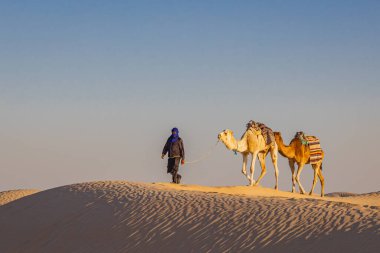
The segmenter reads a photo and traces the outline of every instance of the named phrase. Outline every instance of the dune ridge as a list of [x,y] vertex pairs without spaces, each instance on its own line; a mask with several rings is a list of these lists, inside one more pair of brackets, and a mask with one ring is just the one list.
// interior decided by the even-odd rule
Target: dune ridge
[[19,189],[17,190],[12,190],[0,192],[0,206],[8,203],[13,201],[38,192],[38,190],[32,189]]
[[101,181],[69,185],[40,192],[23,198],[0,207],[0,252],[249,252],[253,250],[260,252],[374,252],[380,247],[380,217],[379,206],[336,201],[332,198],[321,199],[316,196],[309,197],[283,192],[275,194],[273,190],[260,187],[208,187],[164,184],[133,183],[125,181]]

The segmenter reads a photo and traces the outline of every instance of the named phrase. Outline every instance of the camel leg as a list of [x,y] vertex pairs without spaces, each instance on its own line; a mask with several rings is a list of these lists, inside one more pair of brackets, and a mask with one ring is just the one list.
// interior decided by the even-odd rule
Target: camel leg
[[279,172],[277,163],[278,155],[278,147],[276,143],[271,149],[270,148],[272,162],[275,170],[275,176],[276,180],[275,189],[278,190],[278,176]]
[[324,197],[324,185],[325,187],[324,176],[322,174],[322,163],[318,168],[318,175],[321,185],[321,197]]
[[312,195],[314,190],[317,179],[318,172],[319,168],[320,167],[314,164],[312,166],[314,170],[314,176],[311,190],[309,194],[310,195]]
[[298,184],[300,191],[301,194],[305,194],[305,191],[300,181],[300,175],[302,171],[305,164],[297,163],[298,164],[298,168],[296,177],[296,181]]
[[243,156],[243,161],[242,172],[249,181],[250,179],[250,178],[248,174],[247,175],[246,167],[248,158],[248,154],[242,154]]
[[289,163],[290,169],[291,167],[292,181],[292,193],[296,192],[295,191],[295,180],[296,182],[295,173],[295,161],[293,159],[289,159],[288,161]]
[[265,157],[265,153],[260,153],[256,156],[258,156],[261,167],[261,173],[258,179],[257,180],[255,185],[258,185],[263,177],[266,173]]
[[255,184],[255,180],[253,179],[255,167],[255,163],[258,152],[256,152],[252,154],[252,157],[250,169],[250,186],[253,186]]

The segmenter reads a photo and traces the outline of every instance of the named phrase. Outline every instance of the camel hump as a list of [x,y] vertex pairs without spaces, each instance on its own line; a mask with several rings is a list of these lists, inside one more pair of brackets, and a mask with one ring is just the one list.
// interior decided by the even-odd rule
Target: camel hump
[[310,145],[312,143],[318,143],[318,144],[320,143],[319,138],[315,137],[317,136],[306,135],[304,132],[300,131],[295,134],[295,138],[299,139],[302,143],[304,145]]
[[255,135],[257,136],[262,134],[261,129],[256,129],[251,127],[251,128],[248,129],[248,131],[250,131]]
[[316,164],[322,161],[323,159],[323,152],[321,148],[320,141],[316,136],[307,135],[303,132],[297,132],[295,136],[295,138],[297,138],[300,140],[302,144],[309,147],[310,153],[310,164]]
[[274,134],[271,128],[267,127],[265,124],[251,120],[246,124],[247,128],[257,135],[262,135],[264,138],[266,145],[269,145],[274,143],[275,141]]
[[319,139],[315,136],[306,136],[306,139],[310,141],[319,141]]

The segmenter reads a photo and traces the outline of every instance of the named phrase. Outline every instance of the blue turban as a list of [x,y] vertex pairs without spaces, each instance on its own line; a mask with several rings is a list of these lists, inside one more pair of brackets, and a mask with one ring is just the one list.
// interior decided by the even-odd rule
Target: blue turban
[[172,130],[172,134],[170,138],[171,142],[173,143],[177,141],[179,137],[179,133],[178,128],[173,128]]

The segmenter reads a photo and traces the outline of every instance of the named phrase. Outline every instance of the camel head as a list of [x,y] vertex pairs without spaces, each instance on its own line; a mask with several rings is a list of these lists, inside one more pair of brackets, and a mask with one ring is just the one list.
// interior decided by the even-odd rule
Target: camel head
[[220,140],[226,145],[230,144],[233,139],[233,131],[228,129],[227,129],[225,130],[224,130],[220,133],[218,135],[218,139]]

